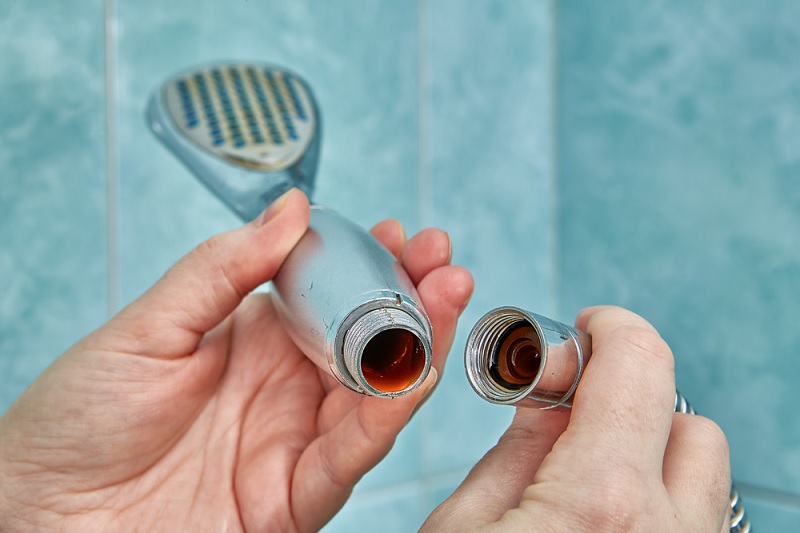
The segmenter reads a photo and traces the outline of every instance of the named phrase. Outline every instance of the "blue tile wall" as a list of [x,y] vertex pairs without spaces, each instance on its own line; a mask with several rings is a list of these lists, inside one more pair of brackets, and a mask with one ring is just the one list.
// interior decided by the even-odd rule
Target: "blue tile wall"
[[719,422],[730,440],[734,476],[740,482],[800,494],[800,431],[795,408],[800,361],[796,356],[800,335],[800,58],[800,4],[791,1],[745,2],[653,2],[645,3],[559,3],[559,115],[558,148],[561,249],[560,259],[562,308],[569,317],[585,304],[614,303],[632,308],[652,321],[671,345],[676,357],[678,385],[699,411]]
[[0,403],[0,413],[56,356],[107,318],[106,221],[104,155],[103,15],[101,0],[66,5],[58,0],[38,1],[35,6],[21,0],[11,0],[0,3],[0,219]]
[[[485,312],[498,305],[516,305],[569,322],[583,305],[614,303],[634,309],[656,325],[675,350],[679,385],[698,409],[723,425],[731,444],[734,471],[758,530],[790,531],[800,514],[800,426],[793,412],[793,384],[800,376],[800,360],[793,355],[800,341],[800,5],[795,0],[678,2],[535,2],[499,0],[440,0],[363,2],[156,0],[0,2],[0,279],[0,413],[56,355],[149,287],[169,266],[206,237],[240,224],[147,130],[143,114],[148,96],[167,76],[193,65],[222,60],[259,60],[288,66],[305,77],[314,89],[323,114],[324,132],[316,198],[367,227],[385,217],[399,218],[411,233],[433,224],[450,232],[455,262],[471,269],[477,287],[460,325],[448,368],[436,393],[401,434],[390,456],[356,486],[352,499],[324,531],[412,531],[452,491],[507,426],[513,410],[482,403],[470,389],[463,374],[462,351],[469,328]],[[105,120],[110,122],[112,150],[106,151]],[[107,180],[118,193],[110,203],[106,196]],[[114,114],[105,117],[105,98],[112,100]],[[104,8],[114,22],[104,32]]]
[[425,511],[425,492],[416,484],[408,484],[375,491],[365,495],[357,494],[350,499],[347,504],[323,529],[326,533],[338,532],[377,531],[391,533],[406,533],[418,530],[429,513]]
[[746,509],[751,522],[758,531],[773,532],[792,532],[797,530],[800,525],[800,507],[796,498],[791,501],[787,501],[779,495],[772,495],[766,498],[759,498],[745,494],[746,500]]

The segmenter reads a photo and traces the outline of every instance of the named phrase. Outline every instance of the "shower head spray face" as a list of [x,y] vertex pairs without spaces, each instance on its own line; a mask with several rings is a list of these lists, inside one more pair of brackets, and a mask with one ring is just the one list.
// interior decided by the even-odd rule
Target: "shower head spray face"
[[153,130],[172,151],[225,203],[246,220],[254,218],[272,201],[291,188],[297,187],[311,197],[317,168],[321,131],[318,109],[308,85],[298,76],[284,69],[264,64],[218,64],[184,72],[170,79],[151,98],[148,108],[148,119]]
[[[291,337],[309,358],[350,389],[370,396],[395,397],[413,391],[425,380],[432,362],[432,330],[412,282],[397,260],[367,232],[334,211],[313,205],[309,228],[274,278],[274,303]],[[309,86],[297,75],[271,64],[215,64],[181,73],[165,82],[150,100],[146,116],[153,131],[202,182],[244,220],[252,220],[283,193],[296,186],[311,199],[319,155],[321,124],[318,108]]]

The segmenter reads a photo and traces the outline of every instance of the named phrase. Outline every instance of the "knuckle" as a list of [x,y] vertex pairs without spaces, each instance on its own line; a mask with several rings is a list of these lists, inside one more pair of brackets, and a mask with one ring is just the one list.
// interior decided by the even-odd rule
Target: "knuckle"
[[591,525],[592,531],[603,532],[634,531],[637,524],[642,523],[642,518],[650,515],[646,502],[640,498],[629,489],[617,486],[615,491],[613,487],[607,487],[601,497],[586,510],[588,511],[584,516],[584,520],[587,525]]
[[612,334],[614,342],[618,344],[619,348],[627,353],[659,362],[671,368],[675,365],[672,352],[667,344],[656,331],[642,326],[626,325],[616,328]]
[[222,235],[215,235],[202,242],[194,249],[193,253],[205,259],[212,258],[216,259],[222,255],[222,250],[224,247],[223,239]]
[[731,483],[729,445],[722,429],[713,420],[697,415],[683,415],[683,430],[686,434],[697,461],[702,461],[702,468],[695,474],[702,478],[702,487],[699,497],[706,501],[709,509],[727,509],[730,503],[729,496]]
[[692,423],[695,432],[712,448],[719,452],[723,455],[727,456],[729,452],[727,439],[721,427],[712,420],[703,416],[695,415],[693,418]]
[[592,531],[602,532],[635,531],[654,514],[655,501],[646,496],[654,493],[647,474],[632,464],[618,465],[596,477],[590,493],[586,495],[582,521],[591,526]]
[[722,429],[713,420],[700,416],[693,416],[691,422],[691,429],[697,448],[709,456],[710,464],[714,466],[711,473],[711,484],[720,486],[726,495],[730,482],[730,452],[728,442]]
[[[348,481],[343,475],[334,458],[334,453],[330,451],[329,447],[320,446],[318,449],[319,463],[322,473],[333,486],[347,488],[349,487]],[[326,443],[329,441],[324,441],[322,442]]]
[[236,254],[229,253],[229,246],[224,234],[218,234],[200,243],[193,252],[209,265],[213,265],[214,272],[210,281],[212,285],[210,288],[213,294],[217,294],[231,292],[236,295],[239,299],[243,299],[249,292],[238,282],[238,273],[241,268],[241,262],[237,260]]

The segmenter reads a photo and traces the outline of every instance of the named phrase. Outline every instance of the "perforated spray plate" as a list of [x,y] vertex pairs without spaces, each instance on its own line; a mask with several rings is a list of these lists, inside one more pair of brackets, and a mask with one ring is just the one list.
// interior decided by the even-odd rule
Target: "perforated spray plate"
[[216,65],[186,73],[174,79],[164,87],[164,100],[168,113],[175,124],[185,135],[202,148],[237,164],[258,170],[273,171],[289,167],[304,153],[312,139],[317,119],[311,97],[303,82],[289,72],[265,65],[235,64],[231,65]]

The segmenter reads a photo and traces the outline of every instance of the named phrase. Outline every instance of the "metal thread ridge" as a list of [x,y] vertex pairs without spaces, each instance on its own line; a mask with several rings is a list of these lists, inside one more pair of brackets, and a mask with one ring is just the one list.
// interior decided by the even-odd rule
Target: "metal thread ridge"
[[[426,333],[417,320],[407,312],[398,308],[384,307],[370,311],[359,317],[345,333],[342,356],[347,370],[358,385],[369,391],[383,395],[396,396],[410,392],[417,388],[424,380],[430,367],[431,355],[431,349],[426,339]],[[391,329],[401,329],[411,332],[421,344],[425,351],[425,366],[420,376],[408,387],[401,391],[390,393],[378,390],[371,386],[364,376],[361,367],[361,361],[364,350],[369,342],[378,334]]]

